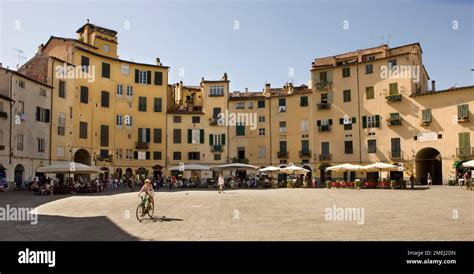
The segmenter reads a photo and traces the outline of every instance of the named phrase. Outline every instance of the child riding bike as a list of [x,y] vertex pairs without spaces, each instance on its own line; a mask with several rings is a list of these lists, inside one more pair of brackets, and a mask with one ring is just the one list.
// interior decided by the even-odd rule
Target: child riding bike
[[152,185],[150,180],[148,179],[146,179],[143,186],[142,187],[138,195],[139,197],[141,193],[144,192],[149,201],[153,206],[154,208],[154,197],[153,199],[154,194],[153,185]]

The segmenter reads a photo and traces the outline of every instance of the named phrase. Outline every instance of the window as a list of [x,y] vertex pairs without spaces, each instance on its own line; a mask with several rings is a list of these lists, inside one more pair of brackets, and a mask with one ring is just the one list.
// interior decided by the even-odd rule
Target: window
[[328,82],[327,71],[323,71],[319,73],[320,82],[322,83],[326,83]]
[[45,139],[41,138],[37,138],[37,142],[38,146],[37,149],[38,147],[38,152],[43,153],[45,152]]
[[301,120],[301,131],[303,132],[307,132],[309,129],[309,121],[307,120]]
[[117,148],[115,151],[115,159],[118,160],[122,160],[123,156],[123,149]]
[[102,91],[101,94],[101,107],[105,107],[108,108],[109,106],[109,92],[105,91]]
[[213,108],[213,118],[216,118],[217,120],[219,113],[221,113],[221,108]]
[[22,101],[18,101],[17,112],[18,115],[21,115],[25,113],[25,111],[24,102]]
[[121,84],[117,84],[116,89],[117,98],[118,97],[122,97],[123,95],[123,85]]
[[23,151],[23,142],[24,136],[22,134],[18,134],[17,137],[17,150],[22,151]]
[[65,134],[66,116],[66,115],[67,114],[59,112],[61,113],[58,113],[58,135],[64,136]]
[[151,71],[143,71],[136,69],[135,70],[135,83],[144,84],[151,84]]
[[266,157],[266,147],[260,146],[259,149],[259,158],[263,158]]
[[249,109],[253,109],[253,101],[249,101],[248,103],[248,107]]
[[154,98],[154,112],[162,112],[162,98]]
[[279,151],[284,153],[287,152],[287,141],[279,141]]
[[46,89],[40,88],[40,94],[39,92],[40,96],[46,97],[47,96],[47,92]]
[[109,52],[109,45],[105,44],[104,46],[103,44],[103,51],[107,53]]
[[204,129],[188,129],[188,143],[193,144],[203,144],[204,142]]
[[284,98],[279,98],[279,106],[286,106],[286,99]]
[[110,64],[102,62],[102,77],[105,78],[110,78]]
[[265,108],[265,101],[263,100],[259,100],[258,103],[258,108]]
[[173,123],[181,123],[181,116],[173,116]]
[[181,160],[181,152],[173,152],[173,160]]
[[388,62],[388,66],[390,70],[394,69],[397,65],[397,60],[395,59],[390,60]]
[[258,116],[258,122],[260,123],[264,123],[265,121],[265,116]]
[[392,157],[400,157],[401,155],[401,149],[400,138],[391,138],[391,151]]
[[214,154],[214,160],[216,161],[220,161],[221,159],[221,154]]
[[90,72],[89,71],[89,66],[90,62],[89,58],[85,56],[81,56],[81,70],[86,73]]
[[141,111],[146,111],[146,99],[148,98],[144,97],[139,97],[139,101],[138,110]]
[[365,69],[365,74],[372,74],[373,72],[373,64],[366,64]]
[[374,87],[372,86],[368,87],[366,87],[366,98],[367,100],[374,99]]
[[82,86],[80,88],[80,102],[86,104],[88,103],[88,96],[89,92],[88,87]]
[[146,151],[136,151],[135,150],[134,155],[135,153],[134,158],[140,160],[149,160],[150,158],[150,152],[148,151],[144,152]]
[[470,132],[463,132],[458,134],[459,142],[459,146],[458,151],[459,149],[458,155],[461,156],[470,156],[471,154],[470,136]]
[[352,154],[353,152],[353,142],[351,141],[345,141],[344,144],[344,150],[345,154]]
[[132,116],[128,115],[126,115],[124,116],[125,124],[128,128],[129,127],[133,126],[133,121]]
[[431,123],[432,118],[431,113],[431,109],[424,109],[426,110],[422,110],[422,123]]
[[351,90],[344,90],[343,93],[343,102],[350,102],[351,100]]
[[330,145],[329,142],[322,142],[321,145],[321,153],[324,155],[328,155],[330,154],[329,145]]
[[368,142],[368,153],[376,153],[376,140],[374,139],[369,139]]
[[156,143],[162,143],[162,129],[160,128],[155,128],[153,132],[154,132],[153,142]]
[[380,127],[380,116],[378,115],[375,115],[371,116],[362,116],[362,127],[365,128],[376,128]]
[[342,77],[345,78],[350,77],[350,67],[346,67],[342,69]]
[[181,129],[173,129],[173,143],[176,144],[180,144],[181,142]]
[[236,127],[236,136],[245,136],[245,124],[237,124]]
[[18,85],[19,87],[24,89],[25,87],[25,81],[21,80],[18,80]]
[[58,96],[61,98],[66,98],[66,85],[65,81],[61,80],[59,80]]
[[161,160],[162,158],[162,152],[160,151],[154,151],[153,154],[153,159],[156,160]]
[[390,113],[390,123],[393,124],[398,124],[401,120],[400,114],[398,113]]
[[65,147],[61,146],[58,146],[56,150],[57,150],[57,156],[60,157],[64,157],[65,155]]
[[3,144],[3,132],[4,131],[0,130],[0,146],[4,145]]
[[128,97],[132,97],[133,95],[133,86],[127,86],[127,95]]
[[100,128],[100,146],[105,147],[107,147],[109,144],[109,126],[107,125],[101,125]]
[[188,159],[191,160],[200,160],[200,153],[198,152],[189,152],[188,155]]
[[224,96],[224,86],[210,86],[209,95],[212,96]]
[[390,83],[389,86],[389,95],[397,95],[399,94],[398,89],[398,83]]
[[264,136],[265,134],[265,128],[261,128],[260,130],[259,128],[259,134],[260,136]]
[[244,109],[245,108],[244,103],[245,102],[237,102],[236,107],[236,109]]
[[303,96],[301,97],[300,98],[300,106],[304,107],[308,106],[308,98],[307,96]]
[[82,139],[86,139],[88,138],[87,127],[87,122],[80,122],[79,125],[79,138]]
[[458,105],[458,120],[465,119],[469,118],[469,105],[467,104],[461,104],[463,105]]
[[286,121],[280,121],[279,124],[279,131],[280,133],[284,133],[287,132]]
[[192,119],[192,123],[196,124],[194,123],[200,123],[200,117],[198,116],[193,116]]
[[131,149],[126,149],[126,159],[128,160],[132,160],[133,158],[133,150]]
[[50,111],[49,109],[45,109],[40,107],[37,107],[36,110],[36,121],[48,123],[50,122]]
[[150,129],[148,128],[138,128],[138,142],[145,143],[149,143],[151,138],[150,137]]
[[128,64],[122,64],[121,66],[121,70],[122,74],[127,75],[129,75],[130,71],[130,68]]
[[309,140],[301,140],[301,150],[304,152],[309,152]]
[[157,85],[162,85],[163,83],[163,73],[159,71],[155,71],[154,74],[154,84]]

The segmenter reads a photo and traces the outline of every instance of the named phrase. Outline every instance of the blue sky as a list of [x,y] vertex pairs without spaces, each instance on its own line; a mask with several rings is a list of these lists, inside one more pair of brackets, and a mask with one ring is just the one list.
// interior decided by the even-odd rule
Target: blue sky
[[[202,77],[209,79],[219,79],[226,71],[231,79],[231,90],[243,90],[260,91],[267,81],[274,87],[281,86],[290,80],[298,85],[309,82],[312,59],[387,43],[392,47],[420,41],[424,52],[423,59],[431,79],[437,80],[437,89],[473,84],[474,52],[474,1],[457,0],[453,1],[432,0],[428,1],[347,1],[213,1],[61,1],[12,1],[0,0],[0,62],[11,67],[19,62],[14,49],[22,49],[27,58],[33,56],[39,44],[46,42],[50,35],[69,37],[76,37],[75,31],[89,19],[93,23],[118,31],[120,57],[140,62],[154,63],[155,57],[160,57],[163,63],[170,67],[170,84],[181,80],[187,85],[197,85]],[[343,29],[344,20],[348,21],[349,29]],[[453,20],[457,20],[458,30],[453,29]],[[289,74],[290,70],[295,71],[292,78]],[[128,21],[130,29],[125,28]],[[236,20],[239,27],[235,30]],[[180,76],[180,68],[184,75]]]

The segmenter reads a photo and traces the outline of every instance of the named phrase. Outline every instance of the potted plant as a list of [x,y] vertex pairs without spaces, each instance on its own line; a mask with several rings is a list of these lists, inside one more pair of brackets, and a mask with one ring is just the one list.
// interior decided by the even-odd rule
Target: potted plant
[[407,185],[407,181],[405,180],[403,180],[402,183],[402,188],[405,189],[406,189]]
[[294,186],[294,184],[293,179],[288,179],[287,182],[287,188],[293,188]]
[[332,182],[329,180],[328,180],[325,182],[326,188],[330,189],[332,186]]
[[392,190],[396,188],[397,186],[397,181],[395,180],[391,180],[390,183],[390,187]]
[[360,189],[362,186],[362,181],[360,179],[356,179],[355,182],[355,186],[357,190],[361,190]]

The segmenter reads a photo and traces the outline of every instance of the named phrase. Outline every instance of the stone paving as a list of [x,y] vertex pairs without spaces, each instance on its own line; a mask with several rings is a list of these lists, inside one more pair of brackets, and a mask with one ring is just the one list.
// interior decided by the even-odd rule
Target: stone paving
[[[419,240],[454,241],[463,240],[474,241],[473,192],[467,192],[458,187],[435,186],[431,189],[383,190],[377,189],[363,190],[341,189],[250,189],[229,190],[222,194],[209,190],[195,190],[161,191],[156,192],[156,205],[154,218],[147,218],[141,223],[135,218],[135,210],[140,200],[135,192],[120,190],[108,191],[103,193],[83,195],[58,195],[42,197],[23,192],[0,193],[0,208],[8,205],[18,207],[36,207],[40,215],[36,225],[24,222],[0,221],[0,241],[17,240],[113,240],[182,240],[186,241],[243,240],[266,240],[275,241],[300,240],[304,241],[313,240],[321,241],[340,240],[399,240],[406,241]],[[325,216],[325,209],[335,207],[364,208],[364,224],[358,224],[354,221],[326,221]]]

